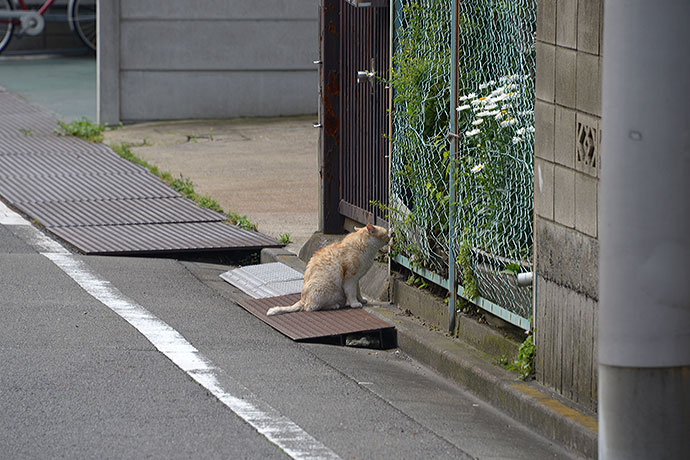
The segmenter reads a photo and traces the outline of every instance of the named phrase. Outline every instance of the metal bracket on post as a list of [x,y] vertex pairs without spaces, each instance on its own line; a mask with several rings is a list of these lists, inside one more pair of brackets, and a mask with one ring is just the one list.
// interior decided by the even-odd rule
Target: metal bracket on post
[[18,19],[20,23],[20,28],[19,33],[34,36],[41,34],[44,30],[45,24],[44,18],[38,13],[34,11],[2,11],[0,14],[0,19]]

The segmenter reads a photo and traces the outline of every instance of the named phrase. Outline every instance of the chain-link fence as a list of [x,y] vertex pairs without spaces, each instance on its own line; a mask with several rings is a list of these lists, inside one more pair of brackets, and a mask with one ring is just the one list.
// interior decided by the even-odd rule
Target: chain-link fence
[[451,275],[450,260],[455,260],[464,297],[524,328],[529,328],[532,289],[516,287],[516,274],[531,271],[532,231],[534,105],[534,35],[536,20],[536,0],[403,0],[396,3],[393,84],[394,91],[391,178],[390,220],[395,231],[397,259],[414,270],[433,272],[445,281]]

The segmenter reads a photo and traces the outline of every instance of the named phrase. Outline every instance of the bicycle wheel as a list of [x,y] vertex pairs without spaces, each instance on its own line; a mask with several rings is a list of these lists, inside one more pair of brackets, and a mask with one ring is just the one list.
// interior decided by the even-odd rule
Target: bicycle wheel
[[[0,53],[8,45],[13,35],[14,25],[11,19],[0,19]],[[10,0],[0,0],[0,12],[13,10],[13,6]]]
[[95,51],[96,49],[96,35],[97,19],[96,0],[70,0],[68,11],[68,15],[70,27],[77,35],[86,46]]

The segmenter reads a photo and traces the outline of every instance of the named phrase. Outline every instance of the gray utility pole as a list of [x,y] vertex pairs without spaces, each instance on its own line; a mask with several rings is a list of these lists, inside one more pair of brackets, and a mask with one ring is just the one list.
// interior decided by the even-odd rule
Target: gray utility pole
[[599,459],[690,459],[690,0],[606,0],[604,12],[602,112],[602,150],[600,230],[599,425]]

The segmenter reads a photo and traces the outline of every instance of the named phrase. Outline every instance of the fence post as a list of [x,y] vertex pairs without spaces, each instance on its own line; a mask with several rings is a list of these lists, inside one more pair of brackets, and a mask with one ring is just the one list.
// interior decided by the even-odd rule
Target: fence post
[[457,123],[458,113],[455,106],[457,102],[458,80],[457,72],[458,68],[458,0],[452,0],[452,7],[451,56],[450,82],[451,86],[450,97],[450,131],[449,135],[450,145],[449,191],[448,242],[448,275],[449,297],[448,301],[449,321],[449,332],[454,332],[456,324],[457,278],[456,267],[456,225],[455,221],[457,196],[456,195],[455,170],[455,161],[457,154]]
[[343,230],[344,220],[339,212],[340,190],[340,71],[340,0],[320,0],[320,31],[319,88],[319,109],[320,119],[318,123],[320,131],[318,144],[319,188],[319,230],[324,233],[340,234]]

